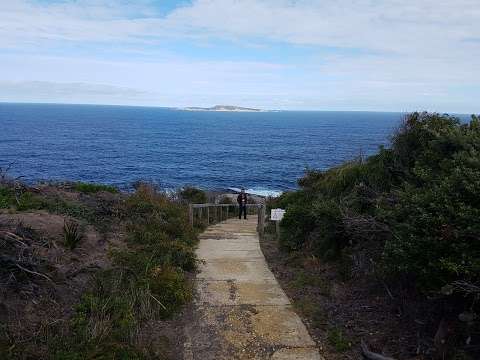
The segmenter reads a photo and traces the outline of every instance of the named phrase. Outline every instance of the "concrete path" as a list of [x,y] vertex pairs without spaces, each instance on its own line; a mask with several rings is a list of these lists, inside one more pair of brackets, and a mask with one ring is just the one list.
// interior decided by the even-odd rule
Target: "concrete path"
[[192,321],[186,329],[185,360],[231,360],[235,359],[310,360],[321,360],[320,355],[300,318],[295,314],[288,299],[268,267],[260,248],[259,239],[256,232],[257,216],[251,216],[249,220],[232,219],[209,227],[200,237],[200,243],[197,252],[198,257],[202,262],[196,282],[196,291],[195,310]]

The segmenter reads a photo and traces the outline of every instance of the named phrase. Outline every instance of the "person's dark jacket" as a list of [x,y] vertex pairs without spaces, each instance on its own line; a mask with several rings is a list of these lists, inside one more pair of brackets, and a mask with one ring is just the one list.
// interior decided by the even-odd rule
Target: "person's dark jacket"
[[237,198],[237,201],[239,205],[246,205],[247,203],[247,194],[245,193],[240,193]]

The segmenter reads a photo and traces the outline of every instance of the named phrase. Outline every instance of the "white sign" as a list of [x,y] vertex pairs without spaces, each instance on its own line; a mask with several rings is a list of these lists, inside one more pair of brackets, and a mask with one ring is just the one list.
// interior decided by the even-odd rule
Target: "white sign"
[[273,221],[280,221],[282,220],[285,213],[285,210],[283,209],[272,209],[270,219]]

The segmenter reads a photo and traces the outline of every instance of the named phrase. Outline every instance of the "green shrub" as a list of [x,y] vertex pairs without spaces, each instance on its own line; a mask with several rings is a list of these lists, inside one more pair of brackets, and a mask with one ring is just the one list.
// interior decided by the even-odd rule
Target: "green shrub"
[[14,190],[9,187],[0,185],[0,209],[6,209],[11,207],[12,206],[16,205],[15,195],[13,191]]
[[[480,122],[474,118],[470,124],[460,125],[457,121],[444,117],[434,117],[429,121],[423,117],[411,119],[404,131],[396,135],[397,142],[403,146],[407,142],[417,157],[408,175],[409,181],[394,193],[395,202],[389,206],[384,206],[383,218],[391,225],[394,235],[387,242],[385,248],[385,259],[387,267],[392,273],[411,277],[425,290],[437,289],[449,282],[460,280],[475,282],[480,281]],[[423,140],[418,142],[413,141],[417,137]]]
[[194,187],[186,187],[180,191],[180,195],[181,199],[188,203],[193,203],[198,204],[205,203],[208,201],[206,193],[202,190],[198,189]]
[[142,282],[163,305],[165,317],[170,315],[189,300],[191,296],[191,286],[184,274],[185,271],[193,271],[196,266],[196,259],[194,249],[196,242],[196,236],[189,224],[187,207],[171,201],[168,197],[145,185],[139,187],[136,192],[127,199],[126,210],[129,250],[113,253],[114,260],[117,264],[127,267],[136,273]]
[[281,230],[280,244],[282,248],[288,251],[293,251],[298,250],[304,247],[310,234],[315,229],[314,215],[311,208],[308,204],[304,206],[300,203],[294,203],[287,207],[287,210],[280,224]]
[[[312,191],[299,191],[297,199],[292,195],[288,195],[290,203],[285,205],[286,211],[285,215],[280,224],[281,230],[280,245],[285,249],[289,251],[301,250],[302,248],[311,250],[316,255],[327,259],[337,257],[347,242],[343,227],[341,211],[338,202],[320,195],[307,197],[306,194]],[[280,205],[284,200],[280,199]]]
[[469,123],[461,123],[459,119],[446,115],[422,113],[414,113],[407,116],[401,127],[393,134],[391,148],[381,148],[377,154],[365,159],[357,159],[326,171],[308,171],[299,182],[301,189],[281,196],[273,205],[287,209],[282,225],[280,244],[288,251],[307,250],[325,258],[337,258],[345,248],[365,240],[377,240],[386,272],[426,291],[437,290],[442,286],[456,280],[461,280],[475,283],[480,281],[480,176],[480,120],[474,116]]
[[324,200],[320,199],[313,204],[312,212],[314,216],[315,231],[311,233],[309,246],[317,255],[322,257],[325,259],[332,259],[336,258],[340,255],[341,251],[348,243],[343,225],[341,209],[338,203],[331,199]]
[[80,192],[87,194],[94,194],[100,192],[118,193],[118,189],[116,187],[108,185],[100,184],[88,183],[78,182],[74,184],[74,190]]

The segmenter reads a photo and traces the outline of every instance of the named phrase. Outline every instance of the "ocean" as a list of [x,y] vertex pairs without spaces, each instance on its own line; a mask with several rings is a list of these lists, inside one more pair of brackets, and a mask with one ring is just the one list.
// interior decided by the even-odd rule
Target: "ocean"
[[150,181],[167,190],[189,185],[212,190],[244,187],[258,193],[283,191],[296,188],[298,180],[307,169],[327,169],[361,154],[368,155],[376,152],[381,145],[388,145],[391,132],[398,126],[402,118],[402,113],[360,112],[299,112],[291,111],[269,112],[218,112],[186,111],[167,108],[52,104],[16,104],[0,103],[0,167],[13,162],[11,176],[22,176],[27,183],[67,180],[104,183],[127,189],[137,180]]

